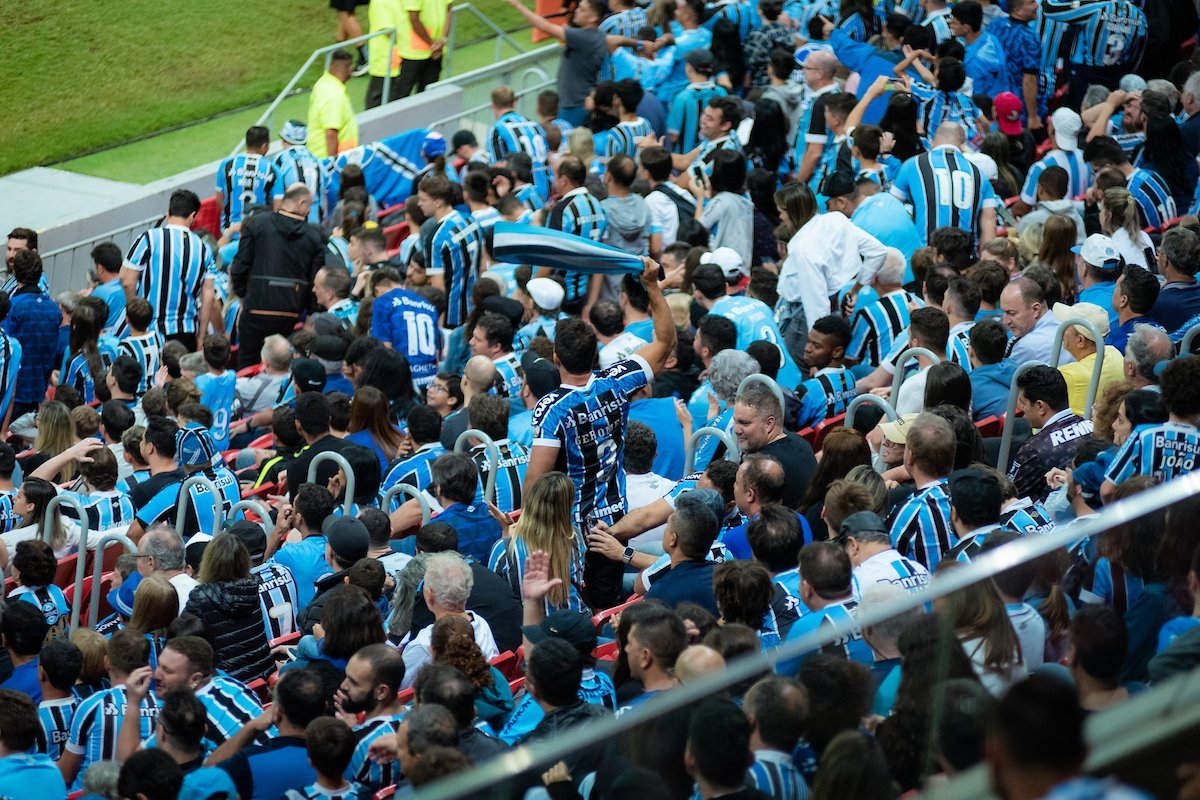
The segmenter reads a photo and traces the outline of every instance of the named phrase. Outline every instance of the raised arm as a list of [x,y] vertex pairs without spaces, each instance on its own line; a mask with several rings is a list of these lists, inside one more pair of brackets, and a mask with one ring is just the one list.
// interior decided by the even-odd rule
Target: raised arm
[[52,457],[31,472],[30,476],[54,482],[63,466],[71,462],[90,463],[93,459],[87,455],[94,450],[105,446],[102,441],[90,437],[76,443],[58,455]]
[[649,295],[650,311],[653,324],[653,341],[641,348],[638,353],[650,366],[652,371],[657,373],[664,369],[668,358],[674,353],[677,341],[677,332],[672,313],[664,298],[658,279],[660,268],[658,263],[647,257],[643,257],[643,272],[640,278]]
[[518,0],[506,0],[506,2],[518,11],[532,27],[566,44],[566,30],[564,26],[553,23],[527,8]]

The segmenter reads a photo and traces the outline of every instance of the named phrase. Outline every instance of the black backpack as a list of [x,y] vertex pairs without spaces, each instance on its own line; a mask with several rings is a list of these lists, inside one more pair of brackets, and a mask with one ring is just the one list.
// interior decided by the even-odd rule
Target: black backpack
[[709,233],[695,217],[695,204],[690,204],[674,191],[664,185],[660,184],[651,191],[661,193],[672,201],[676,206],[678,218],[676,241],[682,241],[694,246],[707,246],[709,241]]

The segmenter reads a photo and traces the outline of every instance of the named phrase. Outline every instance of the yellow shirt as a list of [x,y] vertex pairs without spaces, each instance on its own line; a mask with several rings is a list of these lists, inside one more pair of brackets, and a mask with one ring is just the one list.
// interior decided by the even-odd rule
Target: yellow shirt
[[[1082,417],[1096,356],[1094,352],[1078,361],[1062,365],[1058,368],[1067,384],[1070,409],[1076,414]],[[1115,348],[1106,344],[1097,395],[1098,399],[1108,385],[1124,380],[1123,355]]]
[[337,132],[339,153],[357,146],[359,133],[356,118],[344,83],[327,71],[313,86],[309,104],[307,149],[318,159],[338,155],[327,151],[325,131],[334,128]]
[[450,2],[446,0],[403,0],[402,24],[398,26],[398,45],[401,57],[407,60],[427,60],[431,58],[431,46],[421,39],[413,30],[409,17],[409,12],[419,12],[419,16],[427,32],[434,41],[445,34],[449,17]]
[[[372,0],[369,6],[368,18],[370,33],[390,28],[396,28],[397,46],[392,49],[391,76],[398,76],[401,60],[400,45],[402,36],[407,36],[406,28],[407,16],[402,7],[402,0]],[[384,77],[388,69],[389,40],[385,35],[368,40],[368,49],[369,74],[378,77]]]

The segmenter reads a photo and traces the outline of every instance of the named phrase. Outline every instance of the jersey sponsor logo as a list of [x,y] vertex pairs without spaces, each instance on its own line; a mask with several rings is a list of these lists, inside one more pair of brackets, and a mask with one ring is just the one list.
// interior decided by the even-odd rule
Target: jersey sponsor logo
[[1051,446],[1059,446],[1077,439],[1090,436],[1093,430],[1093,425],[1091,421],[1083,420],[1050,432],[1050,442]]

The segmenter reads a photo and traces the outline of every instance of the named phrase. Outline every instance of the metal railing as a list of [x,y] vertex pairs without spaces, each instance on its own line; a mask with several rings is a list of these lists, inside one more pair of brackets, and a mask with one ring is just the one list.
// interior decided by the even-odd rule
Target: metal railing
[[389,489],[383,496],[380,506],[387,512],[393,499],[398,495],[405,495],[416,501],[421,511],[421,525],[424,526],[430,522],[432,515],[429,503],[421,491],[411,484],[398,483]]
[[345,476],[344,496],[342,507],[344,516],[352,516],[356,483],[355,475],[351,466],[345,457],[338,453],[327,451],[316,454],[310,463],[306,480],[310,483],[315,483],[317,478],[317,467],[322,463],[329,461],[334,462],[342,471]]
[[1193,472],[1106,507],[1103,514],[1084,519],[1047,534],[1023,537],[974,558],[970,563],[937,573],[924,590],[904,594],[871,606],[860,606],[853,620],[827,618],[822,628],[788,640],[774,650],[742,656],[729,662],[723,669],[662,693],[618,717],[610,717],[572,727],[552,737],[514,748],[477,767],[422,787],[425,800],[455,800],[477,793],[500,797],[510,781],[522,775],[537,774],[575,751],[607,741],[670,713],[692,705],[789,662],[902,614],[923,611],[927,604],[1012,568],[1163,509],[1200,493],[1200,472]]
[[1072,317],[1060,323],[1052,345],[1051,366],[1058,368],[1061,356],[1062,345],[1067,329],[1073,326],[1079,326],[1085,328],[1091,335],[1096,347],[1096,356],[1091,375],[1083,413],[1083,419],[1091,419],[1093,406],[1098,390],[1105,353],[1104,338],[1093,323],[1080,317]]
[[944,359],[925,347],[911,347],[901,353],[895,365],[895,372],[893,380],[890,401],[894,406],[898,401],[900,388],[906,379],[905,371],[909,361],[922,357],[929,359],[938,364]]
[[[137,554],[137,545],[125,534],[104,534],[97,544],[95,553],[88,621],[88,626],[94,629],[98,621],[104,562],[104,551],[110,543],[120,543],[127,553]],[[77,575],[76,588],[76,601],[72,610],[72,632],[77,628],[79,612],[82,603],[82,599],[79,594],[83,587],[82,577]]]
[[888,420],[893,422],[899,419],[899,415],[892,404],[887,400],[877,395],[866,393],[858,395],[852,399],[845,412],[844,427],[853,428],[859,409],[865,405],[875,405],[883,410]]
[[787,407],[782,390],[777,382],[764,374],[760,373],[755,373],[745,377],[739,384],[735,397],[740,395],[747,386],[754,383],[761,383],[769,388],[776,397],[779,402],[780,406],[782,412],[786,413]]
[[[471,3],[463,3],[451,7],[452,14],[470,13],[492,31],[495,36],[495,50],[494,63],[501,62],[502,45],[506,44],[512,47],[518,54],[526,52],[526,48],[519,42]],[[450,30],[443,60],[443,67],[448,74],[452,71],[453,60],[456,49],[458,25],[452,24]]]
[[486,452],[489,469],[485,484],[484,493],[485,503],[496,503],[496,485],[500,459],[499,449],[494,440],[487,434],[481,430],[472,428],[466,430],[457,437],[453,450],[458,453],[466,453],[470,449],[469,445],[470,439],[477,439],[484,445]]
[[[70,494],[59,494],[50,499],[45,511],[42,534],[42,540],[53,547],[52,542],[54,530],[53,525],[56,518],[61,519],[61,514],[55,514],[63,504],[72,506],[78,515],[79,541],[77,552],[75,581],[77,588],[82,587],[86,573],[87,539],[90,531],[87,512],[80,500]],[[76,598],[70,619],[70,630],[74,631],[78,626],[80,614],[80,598]]]
[[684,476],[690,475],[694,470],[694,463],[698,442],[702,436],[714,436],[725,446],[727,451],[726,456],[735,461],[739,452],[734,438],[727,431],[711,426],[706,426],[695,430],[686,442],[684,464]]
[[213,508],[213,517],[209,534],[214,538],[220,531],[223,519],[221,495],[214,482],[203,475],[198,474],[187,478],[180,488],[178,502],[175,529],[182,538],[187,507],[192,502],[191,487],[198,486],[204,488],[210,495]]
[[147,230],[161,225],[165,218],[163,214],[159,215],[117,228],[62,247],[40,253],[42,260],[44,273],[49,276],[64,272],[75,264],[77,258],[89,259],[91,249],[101,242],[112,242],[122,249],[122,253],[127,253],[138,236]]

